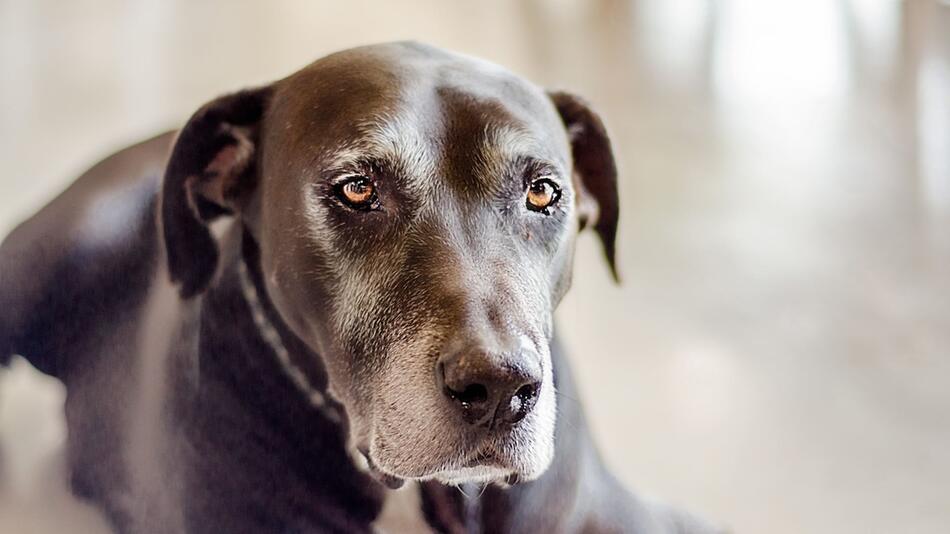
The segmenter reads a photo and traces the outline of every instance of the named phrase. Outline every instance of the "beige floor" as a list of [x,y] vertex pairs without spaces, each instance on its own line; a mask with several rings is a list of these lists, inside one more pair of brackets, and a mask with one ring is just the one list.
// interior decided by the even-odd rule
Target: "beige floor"
[[[116,147],[183,121],[194,108],[218,93],[280,76],[325,53],[360,43],[409,37],[493,59],[539,82],[583,93],[602,111],[614,136],[623,174],[622,287],[611,287],[591,238],[582,240],[574,289],[560,311],[561,330],[574,354],[585,402],[603,450],[623,480],[649,494],[664,497],[732,525],[737,533],[950,533],[950,4],[933,0],[663,1],[630,4],[622,1],[334,2],[2,0],[0,9],[0,235],[45,202],[87,165]],[[12,371],[0,372],[0,533],[103,532],[96,513],[71,501],[62,486],[60,405],[63,391],[19,362]]]

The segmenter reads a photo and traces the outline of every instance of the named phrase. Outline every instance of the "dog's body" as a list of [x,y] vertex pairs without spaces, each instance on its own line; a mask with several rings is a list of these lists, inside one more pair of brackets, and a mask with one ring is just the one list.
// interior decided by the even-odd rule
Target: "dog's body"
[[[290,149],[318,119],[298,117],[313,102],[299,96],[306,78],[335,71],[331,55],[264,96],[245,92],[205,107],[180,133],[163,135],[117,153],[89,171],[58,198],[12,233],[0,250],[0,360],[22,353],[38,369],[62,379],[67,389],[68,453],[73,491],[101,507],[119,532],[364,532],[387,529],[382,511],[402,478],[420,481],[402,492],[419,492],[415,511],[431,529],[443,532],[706,532],[708,528],[694,518],[631,496],[603,467],[588,434],[566,362],[548,325],[515,327],[493,304],[486,324],[472,319],[470,300],[464,307],[448,297],[460,291],[454,273],[430,292],[409,292],[405,283],[392,282],[409,307],[387,317],[391,293],[368,297],[366,287],[346,293],[356,282],[290,256],[306,247],[283,236],[297,232],[346,248],[333,233],[343,222],[321,227],[313,220],[345,216],[348,232],[411,204],[379,178],[380,214],[339,211],[347,207],[294,208],[275,176],[302,157]],[[490,402],[514,372],[512,391],[487,413],[477,410],[484,398],[468,395],[475,378],[465,375],[457,387],[452,349],[416,349],[420,338],[438,337],[438,347],[460,346],[426,320],[402,323],[404,318],[436,304],[454,332],[476,322],[476,338],[489,329],[501,346],[512,327],[535,346],[504,353],[541,362],[535,369],[512,356],[487,379],[481,369],[501,357],[464,360],[463,369],[478,368]],[[335,62],[393,62],[413,80],[432,75],[417,65],[444,62],[438,71],[472,83],[481,67],[432,49],[409,44],[361,49]],[[353,340],[315,334],[323,328],[362,332],[361,312],[381,340],[394,322],[401,328],[385,348],[355,344],[372,364],[354,361]],[[460,119],[474,98],[462,94],[463,107],[447,108],[443,131],[478,137],[484,131],[485,111]],[[604,184],[589,180],[581,186],[561,182],[564,198],[581,203],[584,190],[592,190],[601,210],[597,228],[612,257],[613,228],[605,228]],[[553,234],[555,221],[522,214],[525,239]],[[288,288],[287,278],[305,278],[313,273],[330,289],[306,295],[307,309],[294,302],[315,283]],[[569,270],[570,247],[565,237],[563,243],[540,264]],[[502,307],[515,307],[515,314],[543,316],[548,311],[507,296]],[[533,139],[565,152],[546,118]],[[307,213],[308,229],[288,227],[282,213]],[[568,128],[576,101],[554,99]],[[551,278],[554,304],[569,283],[556,272]],[[334,310],[327,322],[311,325],[306,317],[324,307]],[[211,233],[204,226],[226,212],[237,215]],[[426,371],[437,364],[440,388],[429,392]],[[386,260],[360,258],[356,269],[380,268]],[[586,157],[573,143],[575,170],[583,174]],[[428,265],[410,250],[398,265]],[[479,443],[465,459],[446,459],[471,443]],[[464,266],[440,256],[432,265],[464,270]],[[322,126],[341,129],[326,112],[318,112]],[[554,388],[560,393],[553,427],[543,419],[554,411]],[[458,142],[434,143],[435,151],[456,151]],[[567,223],[581,216],[566,205],[560,215]],[[531,252],[506,252],[531,263]],[[432,354],[394,360],[387,354]],[[390,237],[373,235],[361,240],[374,244]],[[353,255],[341,254],[333,262],[354,262]],[[460,96],[440,86],[440,98]],[[333,109],[346,114],[346,104],[336,101]],[[425,250],[445,245],[425,240]],[[407,225],[396,241],[414,232]],[[379,223],[400,226],[399,218]],[[412,220],[424,220],[421,207]]]

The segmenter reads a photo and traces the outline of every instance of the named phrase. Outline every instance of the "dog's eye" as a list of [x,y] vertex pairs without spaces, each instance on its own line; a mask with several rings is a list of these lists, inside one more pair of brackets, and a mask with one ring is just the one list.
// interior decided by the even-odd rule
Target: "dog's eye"
[[351,175],[337,183],[334,187],[335,193],[339,200],[349,207],[354,209],[363,210],[377,209],[379,205],[375,183],[368,176],[362,175]]
[[533,181],[529,187],[526,200],[526,205],[528,209],[548,214],[548,208],[552,206],[557,202],[561,195],[561,190],[550,178],[540,178]]

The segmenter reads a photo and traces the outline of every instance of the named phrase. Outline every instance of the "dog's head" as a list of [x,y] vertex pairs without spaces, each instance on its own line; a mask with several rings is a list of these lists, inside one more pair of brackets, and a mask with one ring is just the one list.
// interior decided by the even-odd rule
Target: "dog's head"
[[199,109],[180,134],[165,174],[162,215],[170,273],[188,299],[212,283],[218,252],[206,222],[223,213],[239,216],[259,246],[264,285],[282,320],[324,360],[332,393],[344,404],[351,427],[351,439],[381,472],[397,478],[436,479],[449,483],[540,476],[552,459],[556,402],[549,349],[553,311],[569,287],[575,233],[589,223],[599,234],[612,270],[618,210],[615,167],[608,138],[598,117],[578,99],[565,93],[549,93],[496,66],[422,45],[400,43],[359,48],[331,55],[270,86],[222,97]]

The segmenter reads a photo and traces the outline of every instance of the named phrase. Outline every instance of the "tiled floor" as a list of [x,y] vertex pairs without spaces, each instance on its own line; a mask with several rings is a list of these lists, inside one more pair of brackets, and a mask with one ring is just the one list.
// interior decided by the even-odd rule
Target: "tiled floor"
[[[588,97],[603,114],[613,134],[622,170],[621,288],[611,286],[591,238],[581,242],[574,288],[560,311],[560,325],[582,383],[584,400],[605,455],[628,484],[730,524],[739,533],[942,533],[950,531],[950,4],[933,0],[774,0],[647,2],[556,0],[461,2],[167,1],[0,0],[0,235],[37,208],[95,159],[130,141],[180,123],[196,107],[216,94],[283,75],[326,52],[365,42],[414,38],[489,58],[546,85],[569,88]],[[93,511],[71,501],[63,488],[58,446],[64,435],[58,413],[62,393],[51,380],[29,373],[21,360],[12,371],[0,372],[0,533],[103,532],[103,524]]]

